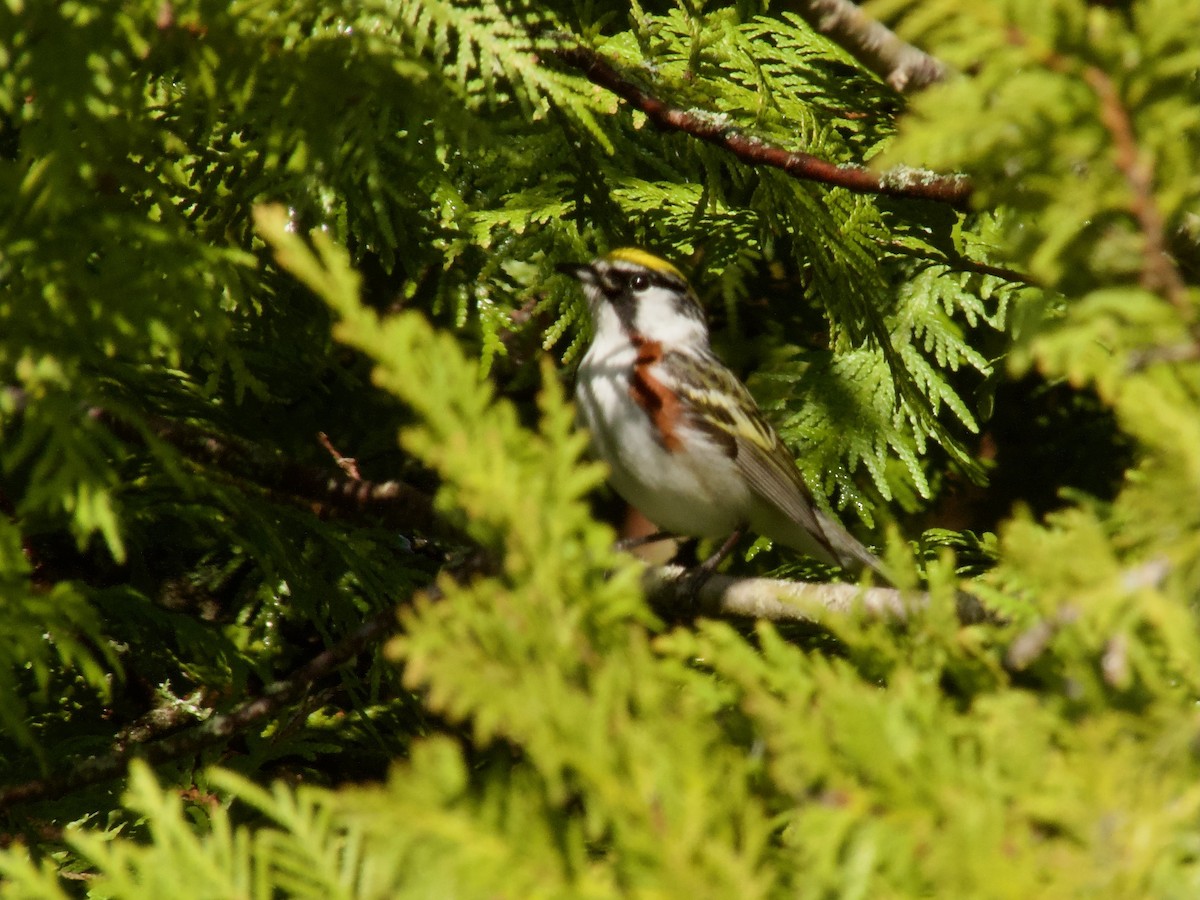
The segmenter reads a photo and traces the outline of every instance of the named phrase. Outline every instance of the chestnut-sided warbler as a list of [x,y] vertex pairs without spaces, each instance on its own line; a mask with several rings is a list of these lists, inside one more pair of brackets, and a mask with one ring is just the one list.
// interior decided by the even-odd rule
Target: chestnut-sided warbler
[[699,300],[680,271],[670,263],[638,248],[617,249],[589,264],[566,264],[558,267],[583,283],[594,327],[593,341],[579,365],[575,397],[596,452],[610,467],[610,481],[619,494],[662,530],[681,536],[723,538],[749,530],[857,574],[866,566],[887,578],[880,560],[816,505],[790,454],[744,385],[711,351],[707,325]]

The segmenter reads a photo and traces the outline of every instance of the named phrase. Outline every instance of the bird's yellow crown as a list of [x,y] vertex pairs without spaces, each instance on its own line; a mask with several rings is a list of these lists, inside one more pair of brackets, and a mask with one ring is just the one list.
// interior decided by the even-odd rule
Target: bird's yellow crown
[[608,261],[616,262],[621,261],[630,263],[644,267],[650,270],[674,277],[682,281],[686,282],[684,275],[673,265],[667,261],[644,250],[633,247],[623,247],[611,251],[604,258]]

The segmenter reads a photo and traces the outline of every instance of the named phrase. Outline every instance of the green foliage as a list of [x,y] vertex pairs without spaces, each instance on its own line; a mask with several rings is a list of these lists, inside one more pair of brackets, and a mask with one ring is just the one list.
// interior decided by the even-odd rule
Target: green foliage
[[[0,712],[6,730],[22,743],[40,751],[29,728],[29,710],[22,696],[22,688],[34,686],[43,704],[57,669],[77,667],[91,684],[104,684],[105,666],[115,663],[114,654],[97,652],[93,643],[103,634],[99,617],[74,585],[62,583],[35,594],[28,590],[30,567],[22,552],[19,530],[8,521],[0,524],[0,564],[5,578],[0,584],[0,621],[8,638],[0,651]],[[17,673],[23,670],[32,685],[19,684]]]
[[[1160,2],[877,0],[869,7],[958,73],[906,98],[795,14],[764,3],[557,3],[444,0],[8,3],[0,4],[0,631],[0,781],[37,795],[26,804],[1,791],[5,896],[77,896],[1193,896],[1200,887],[1197,728],[1200,568],[1200,375],[1195,252],[1200,186],[1190,152],[1200,141],[1200,4]],[[650,611],[632,558],[614,551],[601,484],[560,379],[589,339],[583,298],[553,266],[630,243],[668,255],[694,275],[720,349],[775,419],[821,503],[914,540],[930,598],[900,619],[828,613],[807,626],[735,623]],[[840,164],[965,173],[974,183],[971,212],[800,180],[675,130],[663,131],[570,65],[560,51],[582,41],[635,87],[705,123]],[[1046,460],[1038,494],[989,494],[978,484],[990,466],[1003,486],[1025,459]],[[396,636],[336,667],[325,658],[396,609]],[[747,576],[797,565],[793,555],[760,545],[729,572]],[[200,722],[237,724],[204,746],[163,738]],[[996,615],[967,625],[954,612],[964,588]],[[910,544],[892,538],[888,562],[917,578]],[[402,509],[370,491],[389,477],[409,485]],[[1038,392],[1047,414],[998,407]],[[158,769],[117,755],[144,747]],[[108,761],[121,782],[90,777]]]

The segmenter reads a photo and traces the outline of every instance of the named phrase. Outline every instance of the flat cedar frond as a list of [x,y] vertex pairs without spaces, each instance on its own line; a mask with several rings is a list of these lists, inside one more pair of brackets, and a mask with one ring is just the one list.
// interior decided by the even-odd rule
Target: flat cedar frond
[[[1200,762],[1196,756],[1200,497],[1200,4],[1193,0],[889,0],[768,3],[502,0],[81,0],[0,3],[0,877],[12,896],[207,897],[1187,897],[1200,881]],[[684,602],[677,569],[651,571],[614,547],[617,510],[568,402],[570,370],[592,337],[584,297],[555,267],[631,244],[671,259],[696,285],[718,350],[772,418],[819,503],[874,544],[906,590],[764,578],[822,572],[762,540]],[[888,60],[916,54],[938,64],[916,85]]]

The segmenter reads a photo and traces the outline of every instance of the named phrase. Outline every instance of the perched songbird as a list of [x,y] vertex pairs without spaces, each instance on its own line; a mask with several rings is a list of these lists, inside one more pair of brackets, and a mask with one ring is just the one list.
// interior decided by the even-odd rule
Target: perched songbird
[[609,465],[614,489],[659,528],[677,535],[721,539],[750,530],[856,574],[866,566],[886,578],[882,563],[844,528],[817,507],[793,459],[743,383],[712,353],[702,306],[681,272],[668,262],[638,248],[617,249],[589,264],[569,264],[558,267],[583,283],[594,327],[593,340],[579,367],[575,397],[597,453]]

